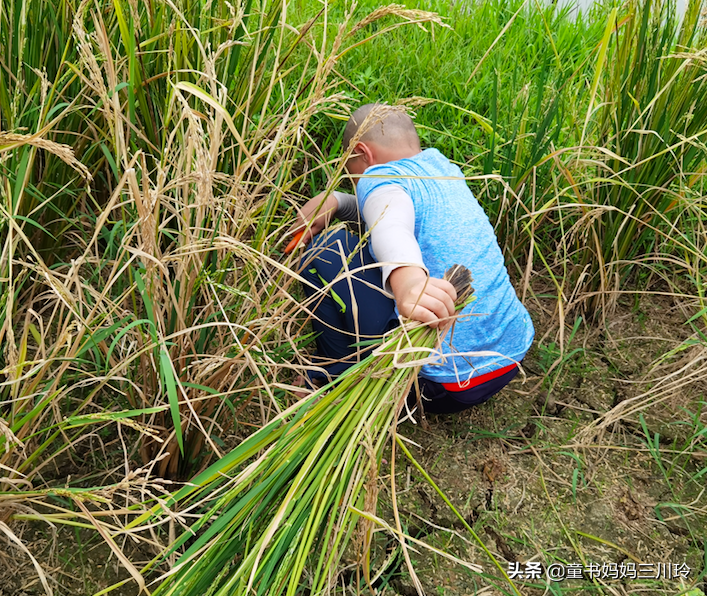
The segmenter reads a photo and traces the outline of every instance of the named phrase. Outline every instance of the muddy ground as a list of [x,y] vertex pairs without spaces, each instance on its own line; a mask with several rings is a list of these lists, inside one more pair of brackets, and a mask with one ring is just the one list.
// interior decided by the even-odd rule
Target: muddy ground
[[[399,432],[413,443],[412,452],[465,520],[460,520],[400,452],[395,459],[400,516],[409,535],[480,567],[481,574],[423,547],[412,547],[409,554],[424,592],[429,596],[515,593],[484,549],[488,550],[523,595],[560,594],[676,594],[695,588],[707,591],[704,579],[707,541],[707,347],[703,341],[688,345],[696,336],[685,320],[689,317],[668,298],[627,299],[606,322],[565,324],[565,339],[573,338],[561,355],[551,303],[530,305],[538,331],[535,345],[524,363],[525,375],[485,405],[459,415],[402,423]],[[23,538],[45,570],[56,595],[91,595],[129,576],[104,543],[91,530],[13,522],[12,529]],[[45,593],[28,556],[0,535],[0,596],[27,596]],[[377,533],[376,588],[381,593],[411,595],[417,593],[398,542],[382,531]],[[389,455],[382,471],[380,514],[390,518]],[[153,556],[147,549],[132,549],[131,554],[138,568]],[[124,596],[138,592],[130,581],[114,593]],[[548,568],[559,581],[547,579]]]

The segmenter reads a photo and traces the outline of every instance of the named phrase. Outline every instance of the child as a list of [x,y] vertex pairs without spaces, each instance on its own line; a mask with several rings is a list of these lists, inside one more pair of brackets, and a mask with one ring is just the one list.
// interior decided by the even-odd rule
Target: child
[[[426,412],[453,413],[484,402],[506,385],[518,373],[518,364],[532,344],[534,330],[529,316],[512,287],[490,222],[467,186],[461,170],[435,149],[422,150],[413,122],[403,110],[377,104],[367,104],[356,110],[346,125],[343,146],[355,145],[345,167],[356,182],[356,196],[336,192],[328,196],[323,193],[304,204],[295,231],[309,225],[302,241],[313,239],[303,258],[305,278],[311,285],[304,290],[310,298],[325,284],[340,278],[316,306],[314,322],[319,357],[329,361],[323,366],[332,376],[340,373],[361,357],[360,341],[380,336],[398,323],[397,314],[438,327],[454,315],[455,290],[442,276],[449,266],[459,263],[471,270],[476,300],[463,310],[452,331],[448,330],[442,345],[443,358],[439,364],[422,366],[419,383]],[[370,244],[360,247],[358,238],[346,230],[321,233],[335,213],[339,219],[356,219],[360,212],[370,234]],[[345,271],[357,271],[352,277]]]

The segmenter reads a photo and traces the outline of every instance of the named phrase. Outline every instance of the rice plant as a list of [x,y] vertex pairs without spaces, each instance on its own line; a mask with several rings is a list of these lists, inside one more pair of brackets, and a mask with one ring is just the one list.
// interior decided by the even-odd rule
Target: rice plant
[[[561,8],[551,4],[502,0],[482,3],[474,7],[431,0],[428,5],[443,14],[448,28],[437,30],[433,37],[418,31],[407,31],[379,38],[368,48],[351,52],[341,67],[363,102],[386,100],[391,103],[414,97],[417,114],[416,123],[424,144],[436,147],[455,161],[465,164],[470,175],[500,175],[518,195],[534,166],[539,166],[555,149],[575,145],[579,140],[576,121],[585,102],[584,91],[593,69],[592,59],[603,32],[603,8],[597,7],[591,16],[580,16],[573,20],[568,7]],[[492,220],[504,225],[498,185],[492,185],[481,196]],[[375,67],[365,59],[364,53],[374,52]],[[482,182],[472,182],[476,189],[483,190]]]
[[[290,289],[298,276],[281,262],[281,236],[294,211],[293,204],[306,187],[301,161],[319,157],[307,154],[300,139],[312,115],[327,107],[343,113],[332,73],[350,27],[362,29],[389,13],[420,23],[437,19],[429,13],[392,8],[355,25],[346,20],[329,38],[325,9],[317,18],[292,27],[283,2],[250,3],[237,7],[225,2],[188,3],[66,2],[61,10],[31,0],[0,12],[1,36],[8,60],[1,65],[2,126],[15,129],[0,133],[0,191],[3,200],[2,277],[0,446],[2,519],[49,519],[42,507],[55,507],[54,523],[89,525],[98,531],[142,587],[142,579],[114,541],[121,521],[106,525],[95,516],[118,480],[120,498],[135,505],[134,490],[146,496],[155,477],[187,478],[224,453],[224,426],[243,436],[240,420],[258,427],[287,408],[288,370],[297,365],[299,341],[287,333],[302,308]],[[64,486],[64,479],[47,472],[64,460],[89,451],[97,436],[119,439],[126,464],[123,482],[115,471],[105,471],[105,486]],[[27,35],[29,14],[47,28],[49,47],[41,52],[41,38]],[[46,64],[48,75],[40,70],[47,51],[62,47]],[[304,56],[304,68],[293,72],[290,60]],[[126,462],[140,461],[142,473],[135,475]],[[56,504],[61,494],[77,511]],[[20,66],[34,56],[35,69]],[[121,515],[140,515],[141,506]]]
[[[293,594],[305,589],[318,594],[336,587],[345,558],[348,565],[360,563],[369,586],[371,575],[370,562],[371,522],[382,523],[376,514],[379,468],[388,437],[394,437],[398,419],[414,381],[418,366],[434,357],[434,348],[440,340],[438,331],[417,323],[396,329],[370,356],[333,382],[299,402],[252,436],[154,511],[161,514],[164,506],[179,506],[182,515],[198,511],[198,518],[171,547],[165,557],[187,547],[155,594]],[[470,274],[456,265],[445,276],[456,286],[458,311],[471,301]],[[393,497],[397,529],[388,528],[400,542],[409,565],[405,538]],[[466,564],[471,570],[480,571],[477,566]]]
[[[703,271],[705,262],[700,256],[701,241],[699,228],[691,235],[692,221],[702,221],[702,205],[693,192],[704,184],[702,180],[707,166],[707,105],[703,99],[707,93],[707,62],[703,59],[707,46],[707,29],[701,17],[702,1],[690,1],[682,23],[678,23],[673,2],[654,4],[648,0],[630,4],[629,13],[612,34],[612,45],[605,66],[598,62],[596,103],[589,101],[582,137],[598,148],[587,159],[597,166],[584,193],[581,183],[569,192],[577,200],[582,217],[573,231],[578,246],[584,290],[596,293],[590,304],[592,310],[614,302],[609,293],[622,288],[638,263],[650,266],[664,258],[685,257],[689,274],[695,276],[693,264]],[[574,170],[571,158],[567,165]]]

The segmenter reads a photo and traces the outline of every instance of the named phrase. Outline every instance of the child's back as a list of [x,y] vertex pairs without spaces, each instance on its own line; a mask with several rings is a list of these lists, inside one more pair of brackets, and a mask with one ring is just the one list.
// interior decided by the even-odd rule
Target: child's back
[[[440,364],[423,366],[420,377],[427,410],[434,412],[454,412],[487,400],[514,377],[519,363],[531,345],[534,333],[529,314],[519,301],[510,282],[492,226],[466,184],[461,170],[435,149],[421,150],[414,126],[408,115],[389,107],[370,104],[355,111],[345,129],[344,146],[354,143],[353,154],[345,166],[357,184],[357,197],[341,194],[316,196],[303,207],[301,222],[307,221],[322,204],[320,215],[312,220],[305,241],[324,229],[332,212],[360,214],[370,232],[370,244],[353,254],[359,239],[344,230],[315,237],[305,256],[303,276],[309,281],[308,296],[314,296],[314,289],[335,281],[344,269],[360,269],[353,280],[343,279],[334,284],[331,295],[319,296],[314,323],[320,356],[335,360],[324,368],[336,375],[352,364],[364,327],[369,335],[381,335],[397,322],[397,314],[437,326],[454,317],[454,288],[441,277],[454,264],[464,265],[472,272],[476,301],[467,306],[443,342]],[[383,288],[394,295],[394,301],[386,299]],[[370,268],[377,260],[381,268]]]
[[[357,197],[360,211],[364,212],[365,201],[376,191],[390,185],[402,187],[412,201],[415,215],[414,232],[424,263],[431,277],[440,278],[451,264],[463,264],[472,272],[476,301],[464,309],[463,314],[473,313],[479,316],[463,317],[455,325],[453,347],[445,346],[444,351],[449,354],[477,351],[496,352],[503,356],[488,355],[463,358],[458,356],[439,366],[424,366],[424,377],[443,383],[457,382],[510,364],[523,358],[533,339],[533,327],[528,313],[518,299],[509,279],[493,229],[487,217],[469,189],[460,169],[435,149],[427,149],[413,157],[369,167],[357,183]],[[375,234],[375,222],[366,222],[372,226]]]

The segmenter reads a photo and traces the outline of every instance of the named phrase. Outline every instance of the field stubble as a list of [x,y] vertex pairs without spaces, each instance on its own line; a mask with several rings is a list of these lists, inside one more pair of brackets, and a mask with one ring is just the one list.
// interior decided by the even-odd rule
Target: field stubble
[[[566,364],[549,396],[544,344],[536,345],[524,362],[527,380],[518,379],[489,403],[466,414],[447,418],[431,417],[428,428],[408,426],[401,432],[418,444],[422,464],[487,541],[492,550],[509,563],[542,562],[543,568],[552,563],[576,564],[667,563],[686,564],[692,571],[683,586],[704,575],[707,519],[707,498],[702,477],[707,463],[704,434],[707,423],[704,377],[682,387],[660,402],[654,398],[657,377],[685,369],[685,357],[665,362],[666,344],[674,348],[690,338],[679,310],[668,300],[656,296],[643,298],[638,304],[622,304],[602,329],[579,329],[570,347],[582,347]],[[458,529],[443,503],[410,468],[401,469],[398,482],[406,488],[402,497],[412,528],[470,561],[484,560],[478,548],[439,526]],[[426,593],[467,594],[483,589],[483,582],[445,561],[420,553],[416,559],[420,576],[425,578]],[[603,593],[634,594],[676,594],[681,584],[674,578],[651,581],[636,579],[608,580]],[[602,594],[601,583],[585,580],[569,580],[551,585],[552,593]],[[523,594],[544,594],[548,588],[544,581],[519,582]],[[635,401],[644,405],[641,414],[624,415],[621,404]],[[705,355],[687,351],[694,369]],[[541,333],[544,329],[540,310],[534,309]],[[406,594],[404,578],[395,587]]]

